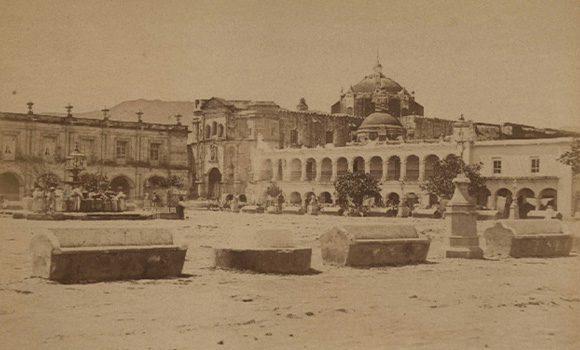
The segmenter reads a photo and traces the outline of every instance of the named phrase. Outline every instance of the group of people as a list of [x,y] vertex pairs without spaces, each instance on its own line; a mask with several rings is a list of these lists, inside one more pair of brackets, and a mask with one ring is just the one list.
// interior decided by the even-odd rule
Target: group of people
[[50,213],[71,211],[76,212],[103,211],[126,211],[126,196],[121,187],[115,192],[110,188],[103,192],[90,192],[78,186],[69,191],[60,187],[52,187],[47,190],[43,190],[39,187],[35,188],[32,194],[32,211],[38,213],[42,213],[46,212]]
[[[143,199],[143,211],[157,213],[163,205],[163,201],[156,191],[151,192],[153,193],[146,192]],[[175,205],[176,211],[178,218],[182,220],[185,219],[184,211],[186,206],[185,201],[183,196],[179,196],[177,204]],[[167,204],[169,207],[169,198],[170,196],[168,192],[167,197]]]

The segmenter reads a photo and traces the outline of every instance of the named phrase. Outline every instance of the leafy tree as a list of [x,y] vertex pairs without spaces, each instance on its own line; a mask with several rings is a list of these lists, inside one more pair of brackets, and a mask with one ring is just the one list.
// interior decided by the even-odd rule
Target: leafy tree
[[485,181],[480,175],[481,167],[481,163],[471,165],[467,165],[460,157],[452,156],[435,163],[432,176],[419,186],[424,191],[438,195],[440,198],[449,199],[453,196],[455,186],[452,181],[461,173],[461,169],[463,168],[466,176],[470,179],[471,183],[469,187],[469,193],[473,196],[482,190],[486,188]]
[[558,159],[558,161],[564,164],[571,166],[572,169],[575,175],[580,173],[580,139],[575,139],[571,146],[570,150],[563,153]]
[[268,196],[276,198],[277,197],[282,193],[282,191],[275,181],[272,181],[268,187],[266,191],[266,192]]
[[110,186],[110,182],[107,176],[101,173],[92,173],[87,172],[80,174],[79,179],[80,177],[81,184],[84,188],[86,190],[90,192],[103,192],[107,190]]
[[356,208],[361,208],[364,200],[370,197],[374,197],[381,190],[378,184],[378,181],[369,174],[362,173],[358,172],[354,173],[349,172],[338,177],[334,184],[335,189],[338,195],[338,202],[344,205],[350,200]]
[[155,176],[151,177],[148,181],[147,187],[159,188],[166,189],[172,187],[176,188],[180,188],[184,185],[180,176],[175,175],[171,175],[167,177],[159,176]]

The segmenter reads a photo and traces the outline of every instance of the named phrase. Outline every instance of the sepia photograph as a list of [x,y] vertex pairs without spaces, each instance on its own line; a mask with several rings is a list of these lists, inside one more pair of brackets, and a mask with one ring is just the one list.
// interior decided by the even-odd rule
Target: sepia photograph
[[353,0],[172,0],[0,0],[0,349],[33,350],[361,349],[429,350],[474,349],[580,350],[580,0]]

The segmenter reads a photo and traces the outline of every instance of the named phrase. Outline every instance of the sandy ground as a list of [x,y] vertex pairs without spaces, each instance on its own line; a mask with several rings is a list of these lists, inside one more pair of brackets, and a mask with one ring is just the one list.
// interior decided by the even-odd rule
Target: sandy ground
[[[0,349],[580,349],[580,258],[575,254],[567,258],[480,260],[444,259],[444,221],[425,219],[348,218],[208,212],[189,212],[187,221],[37,222],[0,218]],[[184,234],[190,244],[182,277],[178,279],[126,281],[78,285],[62,285],[30,276],[31,265],[28,246],[35,224],[47,226],[85,227],[126,225],[133,227],[170,226]],[[412,266],[363,269],[323,266],[317,237],[333,224],[356,223],[413,223],[432,239],[428,263]],[[304,276],[265,275],[212,269],[212,247],[226,244],[229,236],[251,232],[259,228],[272,226],[294,230],[298,244],[314,247],[312,267],[321,273]],[[490,223],[479,223],[480,232]]]

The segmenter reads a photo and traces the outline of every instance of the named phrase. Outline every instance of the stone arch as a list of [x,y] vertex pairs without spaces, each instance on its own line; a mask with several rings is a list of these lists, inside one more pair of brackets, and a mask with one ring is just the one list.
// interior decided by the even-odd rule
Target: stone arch
[[310,191],[305,193],[303,197],[305,202],[305,206],[309,206],[308,205],[312,199],[317,198],[316,194],[314,192]]
[[330,158],[323,158],[321,162],[321,181],[329,181],[332,177],[332,162]]
[[383,162],[382,158],[378,156],[375,156],[370,159],[370,175],[374,178],[378,180],[382,179],[383,173]]
[[121,189],[125,195],[127,199],[132,199],[134,195],[134,190],[135,186],[133,181],[128,176],[124,175],[117,175],[111,179],[110,184],[112,190],[117,192]]
[[302,198],[299,192],[291,192],[289,198],[289,202],[290,204],[294,204],[301,205],[302,203]]
[[9,200],[16,201],[21,200],[24,193],[24,182],[21,177],[17,174],[11,171],[7,171],[0,174],[0,196],[3,196],[5,200]]
[[399,180],[401,175],[401,161],[399,157],[397,156],[393,156],[388,159],[387,168],[387,180]]
[[353,159],[353,167],[352,172],[355,173],[359,172],[361,173],[365,173],[365,161],[363,157],[358,156]]
[[[517,197],[519,201],[521,197],[522,198],[521,201],[527,202],[529,198],[533,199],[534,201],[536,196],[534,191],[532,189],[528,188],[521,188],[517,193]],[[529,203],[534,205],[536,205],[533,203]],[[522,203],[517,203],[520,204]]]
[[405,179],[411,181],[418,181],[419,179],[419,159],[420,158],[415,155],[411,155],[407,157],[406,162],[406,170]]
[[272,180],[273,174],[273,167],[271,159],[267,159],[262,162],[261,167],[260,176],[260,180]]
[[326,192],[321,192],[319,196],[319,203],[324,204],[331,204],[333,203],[332,196],[330,193],[325,191]]
[[214,167],[208,173],[208,182],[207,199],[216,199],[220,198],[221,194],[221,188],[222,174],[218,168]]
[[243,203],[247,203],[247,196],[244,194],[240,194],[238,197],[239,202]]
[[425,168],[424,179],[428,179],[432,176],[433,176],[435,164],[439,162],[439,159],[437,155],[432,154],[428,156],[424,159],[425,164]]
[[540,210],[544,210],[548,208],[548,206],[552,206],[556,211],[557,209],[557,190],[556,190],[552,188],[544,188],[544,189],[540,191],[539,196],[538,195],[540,202]]
[[348,171],[348,162],[346,158],[342,157],[338,159],[337,160],[337,174],[335,175],[340,176],[346,174]]
[[510,204],[511,205],[513,195],[511,191],[509,189],[505,188],[501,188],[496,191],[494,198],[495,205],[497,210],[503,212],[507,211],[506,206],[508,209]]
[[312,158],[310,158],[306,160],[306,179],[309,181],[313,181],[316,177],[316,170],[317,172],[316,166],[317,168],[316,160]]
[[491,191],[487,188],[482,188],[476,195],[476,205],[482,207],[488,207],[489,205],[489,199],[491,196]]
[[290,176],[289,180],[292,181],[299,181],[301,178],[302,173],[301,164],[301,160],[297,158],[294,158],[290,163]]
[[399,194],[395,192],[391,192],[385,196],[385,204],[386,202],[387,206],[392,205],[398,205],[400,202],[400,198]]

